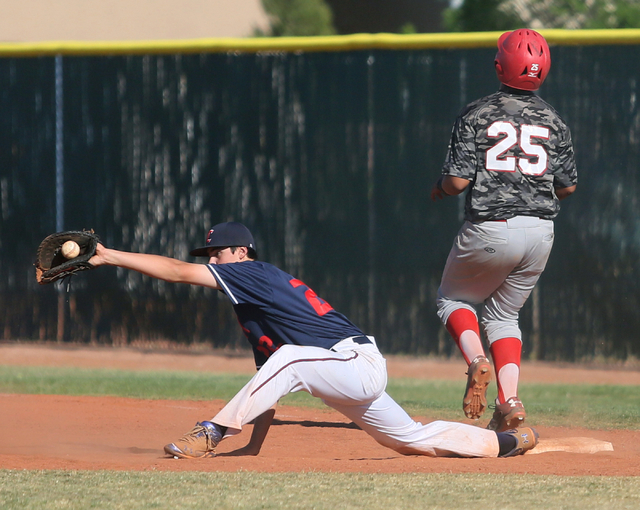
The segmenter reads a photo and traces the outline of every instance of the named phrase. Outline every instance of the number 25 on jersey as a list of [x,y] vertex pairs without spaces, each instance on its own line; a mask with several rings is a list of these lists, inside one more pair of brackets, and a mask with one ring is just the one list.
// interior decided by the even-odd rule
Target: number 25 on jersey
[[[487,133],[488,138],[502,138],[486,152],[486,169],[490,171],[497,171],[512,172],[516,171],[516,167],[524,174],[533,176],[542,175],[547,169],[548,156],[544,146],[534,143],[536,138],[549,140],[549,128],[545,127],[525,124],[520,126],[520,133],[518,128],[509,122],[503,121],[497,121],[489,126]],[[514,146],[518,146],[527,157],[505,156]]]

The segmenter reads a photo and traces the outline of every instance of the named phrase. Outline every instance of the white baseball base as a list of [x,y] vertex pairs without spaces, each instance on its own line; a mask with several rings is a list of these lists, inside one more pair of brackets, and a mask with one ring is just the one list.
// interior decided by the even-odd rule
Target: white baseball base
[[612,443],[591,438],[585,437],[570,437],[568,438],[562,438],[540,439],[538,445],[534,448],[526,452],[526,454],[537,454],[549,452],[591,453],[595,453],[603,451],[613,451],[613,447]]

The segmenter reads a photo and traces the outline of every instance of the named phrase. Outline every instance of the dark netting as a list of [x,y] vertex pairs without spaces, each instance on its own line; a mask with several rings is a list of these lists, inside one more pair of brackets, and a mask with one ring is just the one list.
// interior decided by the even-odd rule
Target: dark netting
[[[214,346],[244,346],[242,335],[226,300],[213,291],[163,283],[110,267],[73,277],[71,286],[37,286],[32,265],[39,240],[54,231],[62,216],[64,229],[94,228],[109,247],[158,253],[189,260],[188,249],[201,244],[210,225],[234,218],[253,229],[261,258],[292,272],[377,339],[385,353],[448,354],[453,346],[436,317],[435,296],[445,259],[461,221],[461,198],[433,204],[428,193],[440,170],[453,120],[463,104],[498,88],[492,68],[495,49],[373,50],[346,52],[19,58],[0,58],[0,329],[3,339],[58,339],[104,343],[126,343],[138,339],[167,339],[179,342],[207,342]],[[571,360],[597,356],[624,358],[640,354],[637,276],[640,242],[637,163],[640,134],[636,46],[553,46],[553,68],[539,95],[552,103],[572,128],[579,171],[578,192],[565,201],[556,224],[556,245],[536,291],[521,313],[525,357]],[[56,186],[56,172],[63,168],[62,179]],[[63,79],[56,82],[56,64]]]

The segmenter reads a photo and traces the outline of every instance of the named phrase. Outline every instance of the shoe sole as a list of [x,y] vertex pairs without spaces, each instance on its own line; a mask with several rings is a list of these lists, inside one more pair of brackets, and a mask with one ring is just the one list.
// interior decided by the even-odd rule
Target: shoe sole
[[519,408],[504,416],[497,418],[494,413],[494,416],[489,424],[488,423],[487,429],[497,432],[503,432],[512,429],[521,428],[526,418],[526,413],[524,408]]
[[164,451],[166,454],[178,459],[193,459],[208,458],[215,457],[215,451],[206,452],[200,456],[193,456],[186,454],[175,445],[172,443],[165,446]]
[[467,418],[472,419],[479,419],[484,412],[487,406],[486,394],[488,386],[491,381],[491,368],[488,361],[478,363],[473,373],[469,374],[465,396],[463,400],[463,410]]
[[503,430],[498,430],[498,432],[505,430],[512,429],[516,429],[522,427],[526,418],[526,413],[524,409],[518,409],[504,417],[502,421],[502,427],[499,427]]

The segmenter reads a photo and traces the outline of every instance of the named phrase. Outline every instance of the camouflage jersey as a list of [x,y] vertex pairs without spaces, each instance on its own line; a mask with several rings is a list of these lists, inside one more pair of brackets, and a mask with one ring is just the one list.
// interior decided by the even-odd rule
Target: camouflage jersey
[[531,92],[517,90],[502,86],[498,92],[475,101],[466,106],[456,120],[442,173],[471,181],[466,197],[465,219],[471,222],[506,219],[520,215],[552,219],[557,215],[560,207],[554,189],[568,187],[578,184],[570,130],[554,108]]

